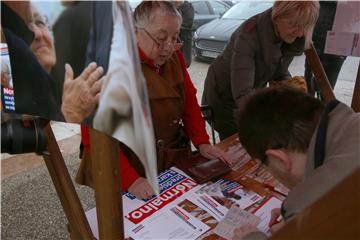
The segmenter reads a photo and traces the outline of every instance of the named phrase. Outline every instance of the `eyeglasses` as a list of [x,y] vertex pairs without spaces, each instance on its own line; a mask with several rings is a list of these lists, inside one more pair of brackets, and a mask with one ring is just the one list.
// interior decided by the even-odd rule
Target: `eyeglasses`
[[42,28],[47,28],[45,27],[49,28],[49,21],[47,17],[48,16],[42,15],[36,15],[34,19],[34,23],[37,27]]
[[47,28],[50,29],[48,17],[47,19],[47,16],[43,15],[35,14],[33,21],[33,22],[30,23],[29,26],[30,29],[33,30],[34,26],[39,27],[37,28],[43,29]]
[[183,43],[178,39],[174,41],[170,42],[168,42],[165,40],[158,40],[154,37],[144,28],[139,28],[144,31],[149,38],[154,42],[157,47],[157,48],[161,49],[165,47],[167,45],[173,50],[175,51],[180,49],[181,48]]

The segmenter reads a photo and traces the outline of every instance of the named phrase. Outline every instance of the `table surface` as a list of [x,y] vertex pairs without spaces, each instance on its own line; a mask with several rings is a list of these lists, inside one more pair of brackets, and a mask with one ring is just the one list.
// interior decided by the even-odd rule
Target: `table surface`
[[[262,196],[265,198],[271,195],[277,198],[282,201],[285,199],[286,194],[280,192],[286,192],[286,188],[276,180],[266,168],[258,162],[252,159],[246,163],[238,169],[234,169],[228,174],[220,178],[228,179],[239,183],[249,190],[251,190]],[[212,230],[216,227],[217,221],[211,217],[207,219],[202,219],[202,221],[212,228],[210,230],[198,239],[212,240],[217,239],[223,239],[215,234]],[[228,151],[230,147],[234,146],[239,147],[239,143],[241,145],[236,134],[217,144],[218,147],[225,151]],[[189,212],[193,211],[196,206],[191,203],[183,202],[179,205]],[[259,202],[244,210],[250,211],[254,210],[262,202]],[[281,189],[285,191],[277,191],[274,189]]]

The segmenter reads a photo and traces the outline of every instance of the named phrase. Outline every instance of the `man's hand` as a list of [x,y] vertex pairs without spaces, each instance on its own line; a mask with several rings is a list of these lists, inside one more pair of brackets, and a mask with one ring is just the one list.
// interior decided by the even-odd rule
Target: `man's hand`
[[281,215],[281,211],[280,208],[273,208],[271,212],[271,218],[269,223],[269,227],[271,231],[272,234],[277,231],[281,228],[283,227],[284,223],[285,222],[281,221],[279,223],[278,219]]
[[96,63],[90,63],[85,69],[80,76],[73,80],[74,74],[72,69],[70,65],[68,64],[65,65],[65,77],[63,90],[62,103],[61,109],[66,121],[74,123],[81,123],[86,117],[90,116],[99,101],[101,88],[104,80],[99,78],[103,75],[103,67],[97,67]]
[[211,159],[217,158],[228,164],[230,164],[231,160],[227,153],[215,146],[213,146],[209,144],[200,144],[199,147],[200,154],[206,158]]
[[134,195],[136,198],[141,199],[146,199],[156,194],[146,179],[142,177],[140,177],[128,188],[128,192]]

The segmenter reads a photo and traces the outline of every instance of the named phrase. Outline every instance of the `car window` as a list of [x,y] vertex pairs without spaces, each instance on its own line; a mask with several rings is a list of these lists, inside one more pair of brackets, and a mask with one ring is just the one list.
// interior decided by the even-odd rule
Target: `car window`
[[195,1],[197,2],[192,2],[192,5],[194,9],[195,13],[196,14],[209,15],[210,13],[207,5],[205,1]]
[[254,2],[248,1],[244,1],[237,4],[231,8],[224,14],[222,18],[229,19],[240,19],[245,20],[272,7],[273,3],[274,2],[268,2],[252,1]]
[[213,11],[216,15],[220,15],[224,13],[228,8],[225,8],[227,7],[223,4],[219,2],[215,1],[211,1],[209,2],[213,10]]

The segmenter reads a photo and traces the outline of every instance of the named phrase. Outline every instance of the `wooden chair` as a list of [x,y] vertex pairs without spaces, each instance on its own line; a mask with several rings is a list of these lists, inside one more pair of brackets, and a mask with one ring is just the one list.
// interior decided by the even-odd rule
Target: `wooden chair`
[[357,169],[354,173],[349,176],[329,192],[323,196],[316,202],[307,208],[299,214],[273,236],[271,239],[275,240],[286,239],[336,239],[360,239],[360,188],[360,169]]
[[216,142],[215,138],[214,121],[214,115],[213,108],[211,106],[207,105],[202,105],[200,108],[202,115],[203,119],[208,122],[211,128],[212,140],[212,142],[215,146]]

